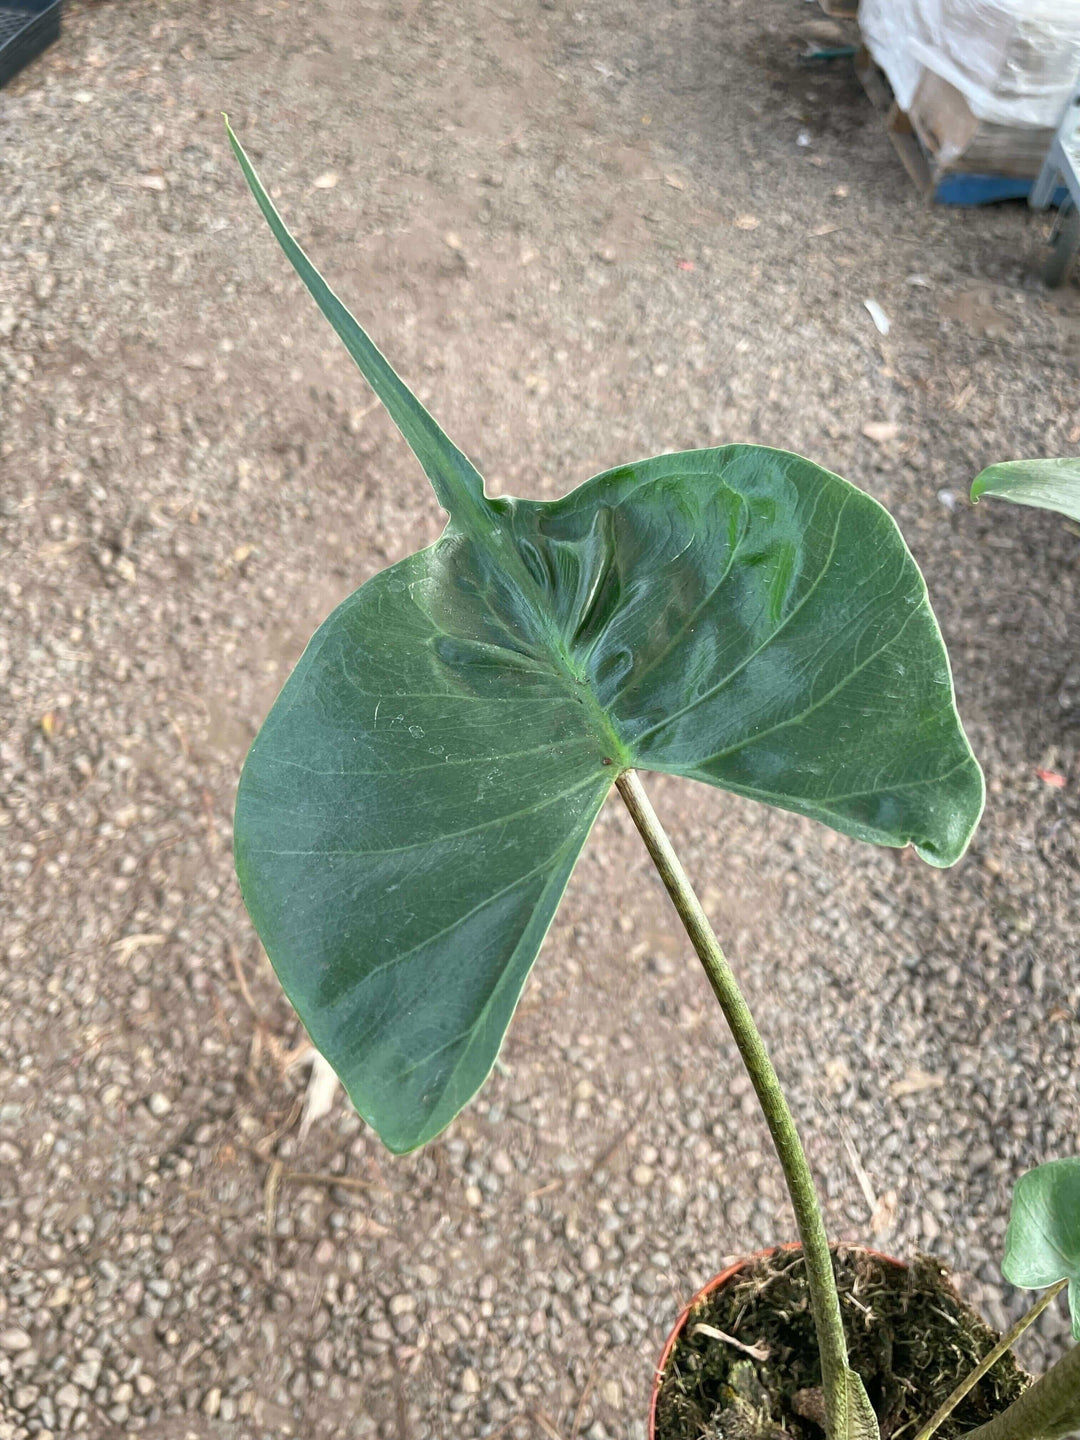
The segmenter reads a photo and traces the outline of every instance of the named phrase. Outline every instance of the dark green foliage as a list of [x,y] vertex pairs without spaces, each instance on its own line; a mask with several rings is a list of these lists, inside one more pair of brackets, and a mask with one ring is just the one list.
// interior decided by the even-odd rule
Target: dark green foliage
[[807,460],[778,450],[744,445],[662,456],[609,470],[555,503],[487,498],[476,470],[417,402],[293,242],[237,144],[243,170],[280,244],[413,447],[451,519],[438,544],[378,574],[336,610],[317,632],[250,750],[236,808],[236,861],[245,900],[286,991],[358,1108],[393,1150],[406,1151],[437,1135],[483,1082],[588,832],[619,770],[629,767],[679,774],[806,815],[865,841],[915,848],[936,866],[960,856],[980,815],[984,784],[956,714],[948,662],[920,573],[890,517],[871,497]]

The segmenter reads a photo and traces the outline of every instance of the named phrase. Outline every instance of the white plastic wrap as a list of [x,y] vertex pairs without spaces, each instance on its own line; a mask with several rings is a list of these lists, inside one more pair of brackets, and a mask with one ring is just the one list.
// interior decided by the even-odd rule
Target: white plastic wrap
[[875,61],[887,75],[901,109],[909,110],[925,70],[937,75],[961,92],[975,117],[999,125],[1056,128],[1080,77],[1080,0],[861,0],[859,18],[864,40]]

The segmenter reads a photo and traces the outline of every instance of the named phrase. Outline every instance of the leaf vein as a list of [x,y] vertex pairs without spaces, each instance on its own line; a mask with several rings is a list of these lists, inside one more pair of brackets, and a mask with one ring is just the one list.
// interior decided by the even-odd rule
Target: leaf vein
[[845,675],[843,679],[805,709],[762,731],[749,735],[734,745],[706,757],[698,763],[702,766],[727,757],[750,745],[792,725],[800,723],[817,710],[826,704],[851,683],[857,675],[890,647],[903,633],[909,623],[920,613],[918,609],[913,609],[891,637]]
[[344,856],[355,859],[377,857],[399,854],[474,834],[541,811],[576,793],[588,785],[595,784],[598,777],[591,774],[567,789],[536,805],[526,807],[519,811],[494,817],[477,825],[453,832],[445,832],[402,846],[373,850],[333,849],[302,849],[279,850],[266,847],[253,847],[251,853],[269,854],[278,857]]
[[635,746],[655,734],[717,693],[751,663],[753,659],[774,642],[777,637],[801,611],[809,601],[828,572],[836,547],[843,515],[850,497],[846,494],[839,508],[829,550],[821,569],[802,598],[775,629],[737,665],[708,690],[680,709],[673,712],[635,738]]

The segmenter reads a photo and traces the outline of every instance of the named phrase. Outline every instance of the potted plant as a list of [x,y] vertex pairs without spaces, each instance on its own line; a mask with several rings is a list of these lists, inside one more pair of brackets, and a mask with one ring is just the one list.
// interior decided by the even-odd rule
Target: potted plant
[[[912,1427],[944,1401],[988,1339],[968,1315],[966,1348],[922,1339],[934,1374],[896,1375],[885,1354],[869,1390],[851,1358],[898,1347],[903,1320],[955,1302],[940,1279],[862,1253],[833,1256],[805,1155],[782,1089],[732,971],[642,786],[642,769],[685,776],[809,816],[863,841],[914,848],[932,865],[949,866],[961,856],[983,809],[983,780],[956,713],[948,661],[920,573],[891,517],[869,496],[809,461],[777,449],[740,445],[662,456],[608,471],[551,504],[485,496],[481,477],[410,392],[290,236],[230,129],[235,155],[277,240],[421,462],[450,521],[437,543],[378,574],[335,610],[313,637],[252,746],[239,785],[235,826],[236,864],[244,899],[286,992],[360,1113],[396,1154],[415,1149],[441,1132],[484,1082],[575,862],[613,785],[626,803],[722,1008],[763,1109],[791,1198],[801,1244],[721,1278],[710,1295],[748,1279],[772,1324],[773,1342],[755,1341],[737,1316],[720,1325],[700,1315],[671,1342],[662,1379],[692,1369],[683,1340],[718,1380],[692,1435],[761,1436],[804,1425],[834,1437],[876,1437],[879,1413],[898,1434],[892,1391],[904,1392]],[[1077,1350],[1031,1387],[1003,1362],[994,1388],[975,1391],[993,1439],[1048,1432],[1077,1401]],[[844,1323],[875,1265],[875,1286],[894,1295],[890,1324],[850,1347]],[[797,1387],[781,1311],[811,1337]],[[680,1440],[676,1416],[660,1415],[659,1440]],[[1048,1213],[1062,1225],[1059,1185]]]

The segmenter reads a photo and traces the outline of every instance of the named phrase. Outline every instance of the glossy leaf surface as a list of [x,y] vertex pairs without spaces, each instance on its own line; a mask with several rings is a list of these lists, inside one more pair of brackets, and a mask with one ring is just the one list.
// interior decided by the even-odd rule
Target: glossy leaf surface
[[361,1112],[393,1150],[408,1150],[437,1134],[484,1081],[576,859],[615,776],[626,766],[685,775],[812,817],[852,836],[886,845],[914,844],[930,863],[947,866],[959,857],[982,810],[982,778],[957,718],[947,660],[920,574],[889,515],[871,498],[804,458],[745,445],[662,456],[606,472],[555,503],[486,498],[477,472],[424,411],[294,244],[237,144],[244,172],[279,242],[418,455],[451,519],[439,542],[368,580],[319,629],[251,747],[236,809],[236,857],[244,898],[286,991]]
[[1074,1339],[1080,1340],[1080,1158],[1069,1158],[1046,1163],[1024,1174],[1016,1185],[1006,1236],[1002,1273],[1011,1284],[1028,1289],[1041,1289],[1064,1279],[1069,1279],[1068,1294]]
[[994,496],[1025,505],[1056,511],[1076,521],[1080,521],[1080,457],[1003,462],[986,468],[976,477],[971,490],[971,499],[976,502],[984,495]]

